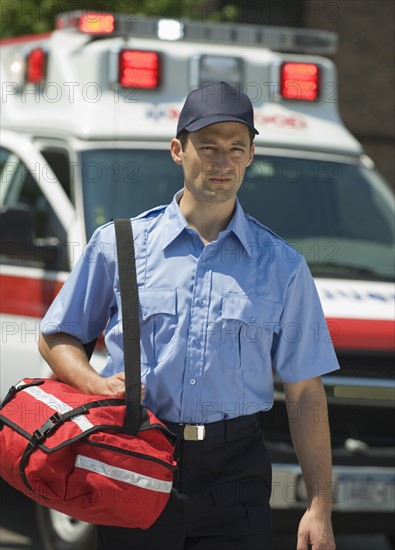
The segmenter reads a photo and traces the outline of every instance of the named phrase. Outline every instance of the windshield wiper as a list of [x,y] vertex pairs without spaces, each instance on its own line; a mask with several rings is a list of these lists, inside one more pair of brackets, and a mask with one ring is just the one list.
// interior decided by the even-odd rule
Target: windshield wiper
[[342,278],[354,278],[366,280],[376,280],[393,282],[395,278],[389,275],[380,273],[368,267],[350,264],[346,264],[339,262],[307,262],[313,276],[322,277],[330,275]]

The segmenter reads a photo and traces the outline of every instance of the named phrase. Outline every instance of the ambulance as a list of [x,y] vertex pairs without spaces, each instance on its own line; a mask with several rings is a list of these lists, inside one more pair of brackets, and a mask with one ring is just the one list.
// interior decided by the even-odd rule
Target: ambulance
[[[61,287],[96,227],[116,217],[133,216],[157,205],[168,204],[183,185],[182,172],[169,155],[169,142],[175,135],[177,119],[187,93],[201,84],[227,81],[250,96],[255,111],[256,155],[238,195],[245,210],[294,245],[295,257],[284,247],[290,263],[303,253],[312,272],[327,319],[327,326],[310,326],[312,343],[333,341],[342,370],[323,377],[329,410],[314,410],[314,414],[331,418],[334,483],[321,489],[333,503],[335,532],[384,532],[393,537],[394,486],[394,195],[358,142],[343,125],[338,111],[337,76],[333,62],[327,58],[336,51],[337,35],[326,31],[146,18],[138,16],[82,11],[61,14],[52,33],[4,40],[1,45],[1,358],[1,396],[22,377],[51,375],[37,351],[40,320]],[[296,533],[298,520],[306,504],[306,494],[290,439],[282,386],[275,381],[275,406],[261,418],[273,464],[272,508],[275,531]],[[93,548],[94,527],[37,505],[37,518],[45,550],[84,550]],[[98,370],[105,364],[105,346],[99,342],[92,362]],[[287,331],[287,338],[296,340],[300,329],[296,322]],[[290,422],[298,420],[298,410],[290,411]]]

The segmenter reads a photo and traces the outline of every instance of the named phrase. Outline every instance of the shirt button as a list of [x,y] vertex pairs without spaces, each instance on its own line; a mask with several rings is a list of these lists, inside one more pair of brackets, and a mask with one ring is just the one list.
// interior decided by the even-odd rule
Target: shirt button
[[199,349],[200,349],[201,345],[201,342],[197,339],[195,339],[197,338],[193,339],[191,343],[192,347]]
[[196,380],[194,379],[190,379],[190,383],[191,385],[195,385],[196,384]]

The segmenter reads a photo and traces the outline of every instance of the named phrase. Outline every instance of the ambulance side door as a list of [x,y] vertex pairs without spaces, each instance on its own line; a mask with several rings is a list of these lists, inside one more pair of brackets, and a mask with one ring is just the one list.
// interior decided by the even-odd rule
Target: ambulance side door
[[69,271],[69,229],[75,220],[75,211],[55,175],[44,158],[28,138],[12,132],[2,132],[2,143],[0,153],[1,209],[0,213],[1,277],[0,313],[1,317],[0,385],[2,398],[10,386],[24,377],[43,376],[43,361],[37,350],[40,320],[62,285]]

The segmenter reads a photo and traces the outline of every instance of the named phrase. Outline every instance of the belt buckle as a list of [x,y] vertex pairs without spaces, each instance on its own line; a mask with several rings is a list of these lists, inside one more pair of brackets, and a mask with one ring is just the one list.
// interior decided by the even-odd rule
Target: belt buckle
[[200,441],[204,440],[205,436],[205,426],[203,425],[192,425],[186,424],[184,427],[183,436],[184,440],[189,441]]

